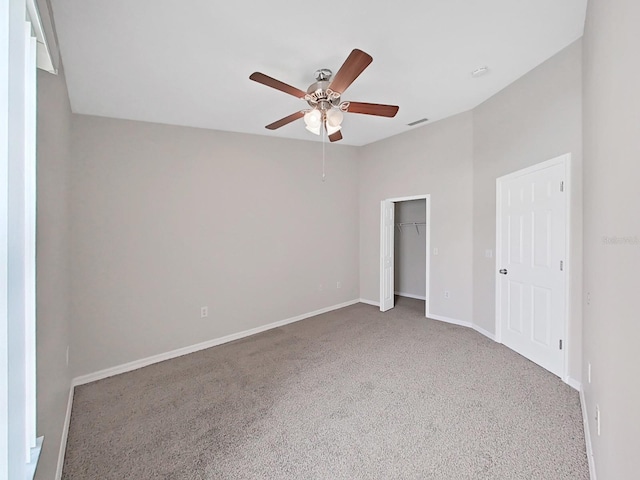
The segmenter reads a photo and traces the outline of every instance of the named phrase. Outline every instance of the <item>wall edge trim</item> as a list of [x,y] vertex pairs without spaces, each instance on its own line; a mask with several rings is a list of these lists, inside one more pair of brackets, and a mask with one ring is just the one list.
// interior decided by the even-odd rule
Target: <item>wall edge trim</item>
[[60,480],[62,477],[62,473],[66,451],[71,416],[74,393],[74,385],[71,383],[63,427],[60,443],[57,466],[55,476],[55,480]]
[[496,340],[495,334],[494,334],[483,328],[475,324],[472,324],[471,327],[473,329],[477,332],[485,336],[495,342]]
[[581,382],[569,376],[568,375],[565,379],[565,383],[566,383],[573,388],[579,392],[581,392],[580,391],[582,387]]
[[586,450],[590,475],[590,480],[597,480],[596,476],[595,459],[593,454],[593,450],[588,419],[588,412],[584,390],[583,386],[580,384],[579,393],[580,401],[583,419],[585,442],[586,446]]
[[362,298],[361,297],[358,301],[365,304],[378,307],[380,306],[379,302]]
[[125,373],[157,363],[175,358],[209,348],[220,345],[292,323],[358,303],[361,300],[356,299],[327,307],[254,328],[212,339],[207,341],[158,354],[84,375],[73,378],[72,383],[74,387],[103,379],[120,374]]
[[426,301],[426,296],[422,296],[413,294],[400,292],[397,291],[393,293],[398,296],[402,296],[403,297],[416,299]]
[[465,321],[460,320],[444,316],[434,314],[430,313],[427,318],[447,323],[465,327],[470,328],[473,326],[471,322]]

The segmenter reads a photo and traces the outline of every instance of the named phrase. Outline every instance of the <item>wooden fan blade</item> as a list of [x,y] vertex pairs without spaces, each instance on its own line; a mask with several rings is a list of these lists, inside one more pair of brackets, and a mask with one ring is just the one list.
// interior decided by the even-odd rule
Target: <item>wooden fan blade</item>
[[277,129],[294,121],[303,117],[305,112],[300,111],[294,113],[275,122],[264,127],[271,130]]
[[329,135],[328,139],[329,137],[330,142],[333,142],[341,140],[343,138],[341,132],[341,130],[339,130],[334,133],[330,135]]
[[329,87],[332,90],[341,94],[344,92],[372,61],[372,57],[366,53],[358,49],[354,49],[347,58],[334,77]]
[[305,97],[306,93],[294,87],[259,72],[255,72],[248,77],[252,80],[283,92],[302,99]]
[[387,117],[394,117],[397,113],[399,109],[398,106],[379,104],[368,103],[358,102],[350,102],[346,112],[352,113],[363,114]]

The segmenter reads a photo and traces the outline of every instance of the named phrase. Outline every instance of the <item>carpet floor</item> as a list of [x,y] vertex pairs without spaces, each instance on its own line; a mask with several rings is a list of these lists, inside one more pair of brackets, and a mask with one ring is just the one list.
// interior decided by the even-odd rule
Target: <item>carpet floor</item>
[[589,479],[579,395],[558,378],[519,355],[472,330],[423,318],[424,302],[399,297],[396,308],[382,315],[376,307],[358,304],[239,340],[76,388],[63,473],[63,479],[433,479],[545,479]]

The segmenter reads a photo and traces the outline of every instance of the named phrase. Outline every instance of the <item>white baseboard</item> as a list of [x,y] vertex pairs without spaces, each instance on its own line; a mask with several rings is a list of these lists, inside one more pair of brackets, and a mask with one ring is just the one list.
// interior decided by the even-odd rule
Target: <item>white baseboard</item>
[[479,333],[487,337],[493,341],[495,342],[496,340],[495,334],[492,333],[475,324],[472,324],[471,327],[472,328]]
[[432,314],[428,314],[428,318],[456,325],[465,327],[470,328],[494,341],[496,341],[494,334],[476,325],[471,322],[465,321],[460,320],[444,316]]
[[378,307],[380,306],[379,302],[366,299],[360,297],[359,302],[362,303]]
[[426,301],[426,296],[421,296],[408,293],[399,292],[395,292],[394,291],[395,295],[404,297],[411,298],[415,299],[422,300]]
[[57,467],[55,475],[55,480],[61,480],[63,467],[66,450],[70,421],[72,408],[74,391],[74,387],[75,386],[71,385],[69,395],[67,407],[61,437],[58,459]]
[[426,317],[428,318],[452,324],[466,327],[471,328],[472,326],[471,322],[459,320],[444,316],[432,314],[431,313]]
[[272,323],[251,329],[210,340],[204,342],[148,357],[74,378],[72,382],[73,386],[81,385],[135,370],[160,362],[185,355],[233,341],[308,318],[359,303],[360,300],[353,300],[324,308]]
[[585,440],[590,474],[590,480],[596,480],[596,474],[595,463],[588,419],[588,411],[584,394],[584,390],[581,385],[579,390],[580,394],[580,400],[583,418]]
[[[360,298],[283,320],[240,332],[142,359],[74,378],[71,385],[61,439],[55,480],[61,480],[73,402],[74,387],[138,369],[156,363],[199,351],[253,335],[282,326],[358,303],[362,303],[378,307],[380,302]],[[570,377],[567,382],[571,386],[579,390],[583,417],[586,444],[591,480],[596,480],[595,468],[585,400],[583,390],[580,383]],[[430,314],[428,318],[473,329],[495,341],[494,335],[472,323],[438,315]],[[421,299],[405,294],[397,293],[397,295]]]
[[567,384],[579,392],[580,392],[582,388],[582,383],[568,376],[564,379],[566,384]]
[[[429,314],[427,318],[473,329],[479,333],[487,337],[493,341],[496,341],[494,334],[470,322],[439,315]],[[379,302],[369,300],[362,298],[358,299],[362,303],[379,307]],[[406,294],[395,292],[396,295],[425,300],[425,297],[421,297],[413,296],[410,294]]]
[[315,316],[352,305],[361,302],[361,299],[356,299],[279,321],[258,327],[186,347],[142,359],[74,378],[71,383],[69,398],[64,422],[55,480],[61,479],[68,436],[75,386],[81,385],[138,369],[156,363],[236,340]]

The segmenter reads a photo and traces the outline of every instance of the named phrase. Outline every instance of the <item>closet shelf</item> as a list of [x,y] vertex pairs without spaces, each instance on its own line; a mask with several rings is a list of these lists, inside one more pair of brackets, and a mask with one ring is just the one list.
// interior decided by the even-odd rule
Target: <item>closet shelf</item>
[[402,231],[402,227],[410,226],[414,226],[419,236],[420,233],[418,227],[421,226],[426,226],[426,222],[404,222],[400,223],[396,223],[396,226],[401,233]]

